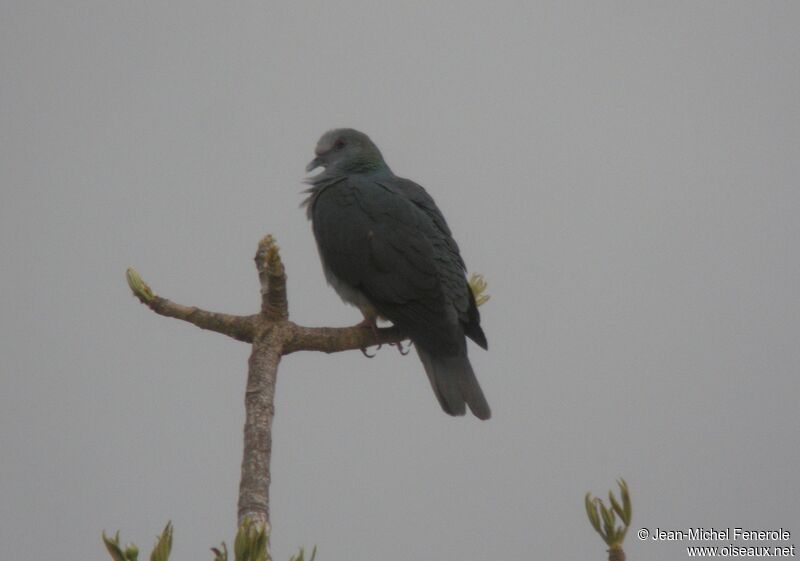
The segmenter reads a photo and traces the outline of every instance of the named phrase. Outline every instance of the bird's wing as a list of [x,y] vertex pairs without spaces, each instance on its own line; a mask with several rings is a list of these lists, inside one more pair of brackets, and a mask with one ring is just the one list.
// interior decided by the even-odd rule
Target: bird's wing
[[388,189],[390,188],[400,193],[413,203],[429,217],[438,231],[437,236],[443,243],[443,250],[449,253],[459,264],[462,270],[466,269],[457,244],[453,238],[451,231],[443,215],[433,199],[423,187],[412,181],[404,178],[394,177],[392,182],[378,182]]
[[[320,193],[313,206],[313,228],[324,264],[336,277],[361,291],[382,315],[388,318],[420,346],[448,355],[461,355],[464,351],[462,316],[468,308],[468,288],[463,276],[463,262],[448,249],[451,237],[444,233],[431,217],[392,184],[392,177],[379,182],[365,177],[352,177]],[[462,285],[453,281],[460,276]]]
[[488,348],[488,343],[480,324],[480,317],[474,296],[465,278],[466,266],[460,254],[459,248],[443,215],[433,199],[422,186],[408,179],[394,177],[392,182],[383,186],[387,188],[391,188],[401,193],[428,217],[434,226],[434,231],[431,238],[437,256],[449,264],[442,269],[443,279],[447,293],[458,312],[465,334],[484,349]]

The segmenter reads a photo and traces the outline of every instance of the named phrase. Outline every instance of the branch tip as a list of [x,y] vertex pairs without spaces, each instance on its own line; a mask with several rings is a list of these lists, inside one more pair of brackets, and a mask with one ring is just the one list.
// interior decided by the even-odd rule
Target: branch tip
[[268,234],[259,241],[258,246],[257,255],[262,256],[267,256],[273,249],[276,245],[274,237],[270,234]]
[[486,303],[490,299],[490,295],[486,293],[487,283],[483,275],[477,273],[473,273],[469,275],[468,283],[476,302],[476,306],[480,306]]
[[286,296],[286,276],[284,267],[280,257],[279,248],[272,235],[267,235],[259,242],[255,260],[261,286],[262,304],[261,313],[278,320],[288,318],[288,306]]
[[133,293],[142,303],[149,305],[156,297],[149,286],[141,277],[133,267],[127,269],[126,274],[127,282]]
[[283,267],[280,255],[280,248],[273,237],[270,233],[259,242],[257,254],[257,259],[260,261],[259,268],[264,267],[270,276],[278,276],[283,274]]
[[269,247],[266,258],[268,263],[268,267],[271,269],[281,265],[281,260],[279,252],[280,248],[277,244],[273,244]]

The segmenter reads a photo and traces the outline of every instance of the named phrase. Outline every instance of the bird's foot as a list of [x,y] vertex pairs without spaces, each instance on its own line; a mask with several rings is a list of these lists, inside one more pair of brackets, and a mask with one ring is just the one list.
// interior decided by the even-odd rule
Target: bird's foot
[[[361,328],[368,328],[372,330],[373,334],[377,337],[378,333],[378,329],[377,324],[374,318],[370,318],[365,316],[363,320],[354,327]],[[366,348],[362,348],[360,349],[363,355],[368,358],[374,358],[382,346],[380,343],[376,348],[376,352],[373,354],[369,354]]]
[[400,354],[403,356],[407,355],[410,351],[412,343],[410,341],[408,346],[404,348],[402,340],[399,342],[395,343],[391,343],[392,346],[396,346]]
[[377,336],[378,330],[377,324],[375,319],[365,317],[362,321],[355,325],[354,327],[361,328],[370,328],[373,332],[373,334]]

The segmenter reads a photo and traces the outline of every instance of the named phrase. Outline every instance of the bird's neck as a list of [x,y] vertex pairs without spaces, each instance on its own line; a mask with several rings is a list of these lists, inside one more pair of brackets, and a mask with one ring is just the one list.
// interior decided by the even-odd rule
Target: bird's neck
[[376,178],[381,178],[389,176],[393,176],[393,172],[383,160],[377,161],[369,161],[365,160],[359,165],[352,165],[328,167],[321,173],[305,181],[312,186],[307,192],[316,192],[351,176],[357,175],[370,176],[376,176]]
[[391,171],[382,158],[366,157],[362,158],[357,158],[349,160],[346,164],[331,171],[346,174],[366,173],[381,172],[386,172],[391,173]]

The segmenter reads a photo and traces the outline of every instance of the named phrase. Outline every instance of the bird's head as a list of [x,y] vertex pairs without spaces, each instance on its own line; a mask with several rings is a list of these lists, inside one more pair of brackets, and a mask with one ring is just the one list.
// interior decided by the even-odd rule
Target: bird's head
[[376,170],[386,166],[380,151],[367,135],[354,129],[343,128],[331,130],[322,135],[317,144],[315,151],[316,157],[306,166],[306,171],[310,172],[318,167],[324,167],[329,172],[357,173]]

